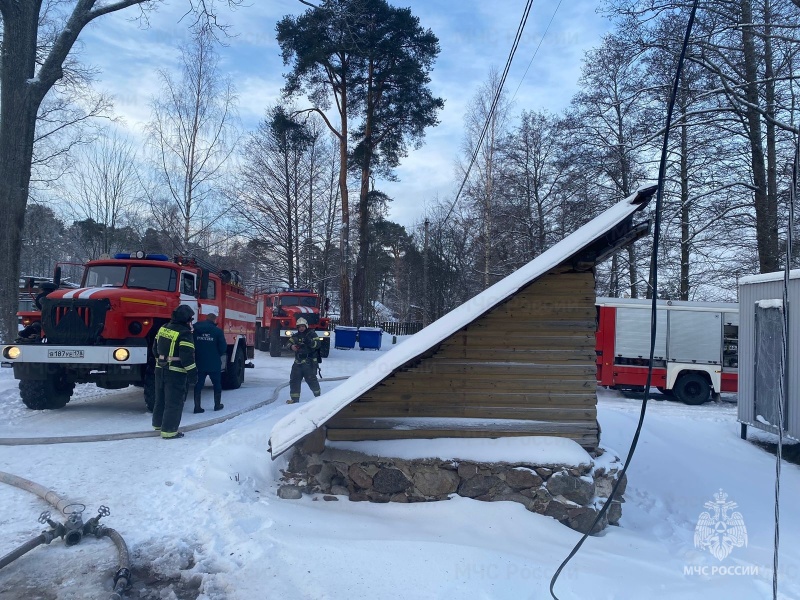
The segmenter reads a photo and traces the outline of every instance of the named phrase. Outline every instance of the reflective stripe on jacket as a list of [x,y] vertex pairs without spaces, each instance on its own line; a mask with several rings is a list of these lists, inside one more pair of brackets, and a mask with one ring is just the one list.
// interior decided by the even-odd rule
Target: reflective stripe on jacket
[[185,373],[196,368],[195,359],[195,348],[191,330],[187,324],[171,322],[161,327],[154,340],[153,351],[156,358],[156,368],[161,368],[168,365],[168,370]]

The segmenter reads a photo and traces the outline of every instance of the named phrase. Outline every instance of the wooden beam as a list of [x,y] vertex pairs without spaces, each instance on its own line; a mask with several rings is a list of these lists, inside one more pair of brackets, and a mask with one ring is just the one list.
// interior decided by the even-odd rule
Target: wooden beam
[[[444,379],[435,376],[423,377],[409,373],[400,373],[376,386],[371,391],[379,389],[383,386],[399,391],[452,390],[489,390],[509,392],[569,392],[573,393],[592,392],[596,391],[596,381],[595,376],[585,379],[566,380],[562,379],[533,379],[516,376],[512,377],[496,377],[492,379]],[[409,376],[401,379],[401,375]]]
[[376,388],[362,395],[351,406],[362,403],[393,403],[425,405],[457,405],[509,407],[520,406],[550,408],[556,406],[593,408],[597,405],[596,395],[593,391],[581,390],[574,392],[560,392],[549,390],[538,392],[528,392],[474,389],[475,388],[450,389],[429,387],[410,390],[395,386],[385,386]]
[[447,417],[501,419],[514,419],[548,421],[595,421],[597,412],[592,405],[573,407],[567,405],[543,407],[526,405],[514,406],[497,406],[460,404],[416,403],[407,401],[405,402],[389,402],[379,403],[355,402],[344,408],[337,414],[336,418],[405,417]]
[[327,439],[331,441],[356,441],[406,439],[466,438],[491,438],[510,437],[551,436],[562,437],[574,440],[585,448],[595,448],[598,444],[598,437],[596,432],[552,432],[544,431],[526,434],[520,434],[516,432],[491,432],[435,429],[393,430],[363,429],[344,429],[328,428],[327,433]]

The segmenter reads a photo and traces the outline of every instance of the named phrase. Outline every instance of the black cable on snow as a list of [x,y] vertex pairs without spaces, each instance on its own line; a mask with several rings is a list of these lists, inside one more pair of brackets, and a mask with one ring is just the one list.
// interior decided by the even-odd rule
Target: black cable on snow
[[663,196],[669,137],[673,111],[681,76],[682,69],[691,33],[699,0],[694,0],[689,17],[681,51],[678,61],[672,91],[668,105],[660,162],[654,219],[654,230],[650,269],[650,279],[652,283],[652,295],[649,363],[645,387],[645,391],[639,418],[627,457],[609,496],[591,525],[558,568],[550,581],[549,591],[553,599],[559,600],[554,591],[555,583],[568,562],[575,556],[597,524],[602,520],[617,493],[619,487],[624,479],[636,449],[646,413],[647,403],[649,399],[655,348],[657,315],[657,270]]

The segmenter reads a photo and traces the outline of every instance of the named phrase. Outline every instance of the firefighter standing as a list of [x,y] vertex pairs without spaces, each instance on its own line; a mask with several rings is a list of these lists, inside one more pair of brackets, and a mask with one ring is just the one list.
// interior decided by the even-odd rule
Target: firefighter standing
[[173,439],[183,437],[183,433],[178,431],[182,414],[183,406],[189,386],[195,384],[197,379],[193,336],[190,323],[194,317],[194,312],[188,305],[180,305],[172,314],[172,320],[159,330],[154,340],[153,351],[156,358],[155,381],[155,402],[152,420],[154,429],[161,432],[162,439]]
[[300,318],[296,320],[297,332],[290,339],[290,345],[295,354],[295,360],[292,367],[290,378],[290,399],[286,402],[290,404],[299,402],[302,380],[305,380],[315,397],[321,394],[319,382],[317,378],[318,360],[318,351],[321,342],[314,331],[309,329],[306,319]]
[[207,376],[211,379],[214,391],[214,411],[222,410],[224,406],[221,402],[222,387],[221,382],[221,367],[222,361],[227,355],[227,344],[224,333],[216,324],[217,315],[213,313],[208,313],[205,321],[199,322],[194,326],[194,338],[197,367],[197,381],[194,388],[194,414],[203,413],[205,409],[201,408],[201,393]]

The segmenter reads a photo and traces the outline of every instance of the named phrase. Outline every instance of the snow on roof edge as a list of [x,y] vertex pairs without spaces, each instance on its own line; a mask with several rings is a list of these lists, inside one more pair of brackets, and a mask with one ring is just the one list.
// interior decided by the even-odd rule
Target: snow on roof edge
[[332,390],[309,403],[301,405],[274,425],[269,438],[269,449],[273,459],[332,418],[338,412],[360,395],[372,388],[402,365],[416,358],[513,294],[521,288],[556,266],[642,208],[655,188],[642,188],[636,192],[608,209],[519,269],[430,324],[410,339],[395,347]]
[[[741,285],[777,281],[783,280],[784,276],[784,271],[778,271],[778,272],[759,274],[744,276],[739,278],[738,284]],[[790,279],[796,279],[800,278],[800,269],[794,269],[790,271]]]

